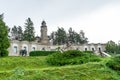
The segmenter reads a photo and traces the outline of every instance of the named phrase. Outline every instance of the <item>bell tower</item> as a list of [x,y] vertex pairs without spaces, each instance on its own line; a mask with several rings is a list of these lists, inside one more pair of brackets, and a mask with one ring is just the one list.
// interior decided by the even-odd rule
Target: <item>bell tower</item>
[[41,44],[46,45],[48,45],[49,39],[48,41],[47,30],[46,22],[44,21],[42,21],[41,26]]

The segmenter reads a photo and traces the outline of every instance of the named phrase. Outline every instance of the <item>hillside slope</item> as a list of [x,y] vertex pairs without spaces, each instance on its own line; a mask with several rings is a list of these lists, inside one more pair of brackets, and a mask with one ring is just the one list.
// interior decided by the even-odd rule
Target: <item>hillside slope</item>
[[[38,64],[38,66],[36,65],[37,67],[35,68],[34,66],[35,64],[31,65],[30,69],[29,67],[24,67],[28,65],[23,64],[21,65],[26,65],[21,67],[19,64],[21,63],[21,58],[20,58],[18,59],[17,60],[19,66],[14,67],[16,68],[5,70],[1,70],[0,73],[0,79],[3,80],[119,80],[120,78],[118,74],[114,71],[105,66],[104,62],[92,62],[80,65],[72,65],[60,66],[62,67],[58,66],[59,67],[48,66],[48,65],[44,63],[44,59],[46,58],[43,58],[41,63],[39,62],[37,62]],[[27,61],[30,63],[31,63],[31,60],[34,64],[36,61],[41,61],[41,58],[43,57],[36,57],[38,59],[35,59],[35,57],[26,57],[29,59],[29,58],[32,59]],[[2,63],[3,63],[5,62],[3,61],[8,58],[9,60],[9,57],[6,57],[5,59],[1,59]],[[9,61],[9,65],[8,64],[5,66],[9,67],[11,66],[8,66],[12,63],[13,65],[15,62],[13,63]],[[10,57],[14,60],[13,58],[17,59],[15,58],[17,57]],[[28,66],[30,66],[29,64]]]

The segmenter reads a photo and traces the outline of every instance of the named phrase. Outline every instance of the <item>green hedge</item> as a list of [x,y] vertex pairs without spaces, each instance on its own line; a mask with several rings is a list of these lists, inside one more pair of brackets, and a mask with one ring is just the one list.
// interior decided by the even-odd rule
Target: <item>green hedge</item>
[[68,50],[70,51],[66,51],[63,53],[58,52],[48,56],[46,59],[46,62],[50,65],[54,65],[59,66],[71,64],[81,64],[89,62],[94,62],[101,61],[100,57],[97,56],[93,54],[87,53],[82,52],[77,50]]
[[120,55],[118,56],[116,56],[114,57],[106,63],[107,66],[114,70],[120,71]]
[[29,56],[46,56],[57,52],[59,51],[31,51],[29,54]]
[[92,51],[82,51],[85,53],[95,53]]
[[8,56],[9,53],[8,50],[1,50],[0,53],[0,57],[3,57]]

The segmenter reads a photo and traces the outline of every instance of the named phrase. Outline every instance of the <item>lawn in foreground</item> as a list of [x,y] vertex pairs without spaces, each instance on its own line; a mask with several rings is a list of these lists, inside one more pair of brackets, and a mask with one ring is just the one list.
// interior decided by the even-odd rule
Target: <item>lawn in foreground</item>
[[119,80],[120,78],[118,74],[114,71],[110,69],[107,67],[106,66],[104,61],[107,61],[107,59],[103,59],[103,61],[99,62],[91,62],[84,64],[78,65],[74,65],[58,66],[54,67],[52,66],[48,66],[45,62],[45,58],[47,57],[5,57],[0,59],[0,63],[3,63],[1,64],[0,65],[0,80]]
[[23,68],[17,68],[9,72],[0,73],[0,77],[1,75],[0,79],[3,80],[118,80],[120,79],[119,75],[115,72],[109,69],[104,65],[99,63],[85,63],[87,64],[77,65],[73,65],[58,67],[52,67],[46,68],[36,69],[26,70]]
[[7,71],[12,70],[18,67],[20,67],[26,69],[31,69],[44,68],[49,66],[45,63],[45,60],[46,56],[41,56],[39,57],[6,57],[0,58],[0,71]]

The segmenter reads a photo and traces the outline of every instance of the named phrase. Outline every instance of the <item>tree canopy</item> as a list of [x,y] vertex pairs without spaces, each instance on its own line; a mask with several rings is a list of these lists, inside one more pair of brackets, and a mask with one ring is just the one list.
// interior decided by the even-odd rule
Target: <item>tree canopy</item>
[[120,54],[120,43],[116,44],[114,41],[110,40],[111,41],[108,41],[105,48],[106,48],[106,52],[113,54]]
[[10,45],[10,43],[8,37],[8,28],[3,20],[3,15],[4,14],[0,15],[0,55],[4,54],[3,53],[3,51],[7,50],[7,49]]
[[69,28],[68,33],[65,31],[63,27],[59,28],[58,26],[58,30],[56,32],[52,32],[51,35],[51,37],[49,38],[53,39],[53,44],[56,44],[54,45],[59,44],[57,45],[65,44],[69,42],[73,44],[83,44],[88,42],[86,37],[85,36],[83,32],[82,32],[79,34],[76,32],[71,28]]
[[25,26],[25,30],[23,36],[24,40],[29,41],[34,41],[35,39],[35,38],[34,25],[31,19],[29,17],[26,21]]
[[110,40],[112,41],[108,41],[105,48],[106,48],[106,51],[110,53],[116,53],[118,45],[117,47],[117,45],[114,41]]
[[66,42],[67,37],[66,34],[66,30],[65,32],[64,28],[61,27],[60,29],[58,26],[58,29],[55,33],[55,38],[54,43],[60,45],[67,43]]
[[[67,44],[69,42],[73,44],[83,44],[88,42],[88,38],[85,37],[85,34],[81,29],[80,33],[78,33],[75,31],[70,27],[68,31],[68,34],[63,27],[59,28],[61,27],[58,27],[58,30],[54,32],[53,31],[49,37],[48,35],[49,39],[53,39],[51,40],[54,45],[58,44],[59,45]],[[10,28],[8,28],[8,31],[11,32],[12,36],[10,38],[13,40],[18,40],[23,41],[23,40],[27,41],[31,42],[29,41],[34,41],[36,39],[35,36],[34,25],[31,19],[32,18],[28,18],[28,20],[27,18],[24,26],[24,32],[21,26],[14,26],[10,31]],[[1,18],[2,20],[3,18],[2,14],[1,16],[0,14]],[[39,39],[40,40],[41,40],[40,36]]]

